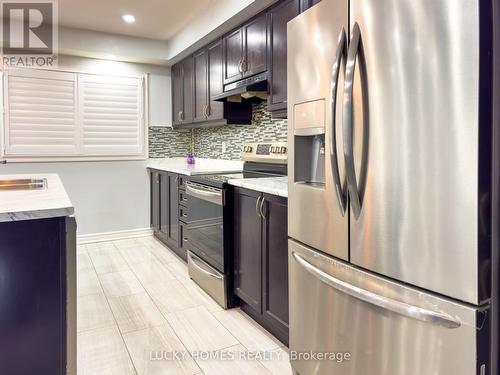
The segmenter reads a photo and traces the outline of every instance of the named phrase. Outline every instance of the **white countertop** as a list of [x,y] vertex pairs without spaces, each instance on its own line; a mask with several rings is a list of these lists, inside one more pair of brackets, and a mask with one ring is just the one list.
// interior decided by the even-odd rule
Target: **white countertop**
[[147,165],[148,168],[176,173],[190,176],[194,175],[230,173],[241,172],[243,169],[243,161],[238,161],[214,159],[195,158],[195,164],[187,164],[186,160],[183,156],[182,158],[171,158],[149,159]]
[[268,177],[258,178],[236,179],[231,179],[227,182],[231,185],[261,192],[275,195],[288,198],[288,176],[282,177]]
[[5,175],[0,175],[0,179],[47,179],[47,188],[39,190],[11,191],[0,191],[0,222],[28,220],[54,217],[69,216],[74,214],[74,208],[58,175],[54,174]]

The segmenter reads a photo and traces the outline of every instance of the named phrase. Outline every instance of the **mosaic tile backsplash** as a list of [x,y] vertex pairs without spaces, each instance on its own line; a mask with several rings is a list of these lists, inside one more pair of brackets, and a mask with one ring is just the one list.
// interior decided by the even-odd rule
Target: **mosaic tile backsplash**
[[[267,110],[267,104],[263,104],[255,104],[253,108],[252,123],[248,125],[229,125],[209,128],[174,130],[168,128],[152,127],[149,131],[149,152],[151,158],[185,156],[193,143],[195,157],[223,159],[230,160],[239,160],[243,143],[248,142],[269,142],[274,141],[287,142],[287,119],[272,119],[270,114]],[[226,151],[222,152],[222,141],[226,141]]]
[[183,157],[190,151],[192,142],[192,131],[189,129],[173,129],[166,127],[149,127],[149,157],[152,158],[179,157]]
[[[256,104],[253,108],[252,124],[248,125],[230,125],[213,128],[202,128],[194,130],[194,152],[197,157],[224,159],[231,159],[235,160],[240,159],[242,146],[246,142],[268,142],[272,141],[287,142],[287,128],[288,124],[286,119],[272,119],[266,104]],[[222,142],[226,141],[226,151],[222,153]]]

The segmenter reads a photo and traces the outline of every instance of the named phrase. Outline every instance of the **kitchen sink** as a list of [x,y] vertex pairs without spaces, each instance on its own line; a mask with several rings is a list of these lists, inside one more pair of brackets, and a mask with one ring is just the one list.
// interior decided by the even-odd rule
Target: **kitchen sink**
[[0,179],[0,191],[25,190],[41,190],[47,188],[47,179]]

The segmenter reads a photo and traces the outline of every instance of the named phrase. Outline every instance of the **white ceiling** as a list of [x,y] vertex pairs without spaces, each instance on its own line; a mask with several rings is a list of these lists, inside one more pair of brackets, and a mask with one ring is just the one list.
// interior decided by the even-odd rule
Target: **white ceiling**
[[[161,40],[167,40],[201,12],[209,6],[211,0],[59,0],[59,26],[83,29]],[[132,24],[126,24],[122,19],[123,14],[131,14],[136,17],[136,22]]]

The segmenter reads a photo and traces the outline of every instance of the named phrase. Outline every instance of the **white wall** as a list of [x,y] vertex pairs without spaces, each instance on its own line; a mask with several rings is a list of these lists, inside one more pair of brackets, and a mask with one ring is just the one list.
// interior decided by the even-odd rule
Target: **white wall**
[[171,65],[175,63],[204,45],[228,32],[272,4],[278,0],[211,0],[209,7],[199,14],[172,37],[168,40],[167,59]]
[[[110,162],[64,162],[42,163],[16,163],[0,164],[0,174],[33,173],[58,173],[75,207],[79,235],[149,228],[149,181],[146,168],[147,161],[114,161]],[[60,56],[59,67],[63,69],[73,70],[104,74],[110,73],[126,75],[142,75],[146,73],[153,73],[160,76],[169,77],[170,73],[168,68],[149,65],[107,61],[76,57]]]
[[118,161],[114,162],[19,163],[10,163],[0,166],[0,174],[58,173],[74,206],[79,235],[119,231],[125,230],[149,228],[149,181],[146,168],[146,161]]

